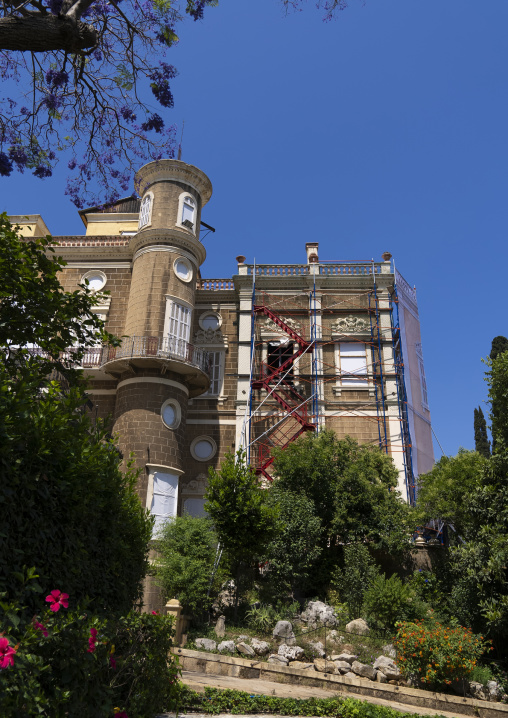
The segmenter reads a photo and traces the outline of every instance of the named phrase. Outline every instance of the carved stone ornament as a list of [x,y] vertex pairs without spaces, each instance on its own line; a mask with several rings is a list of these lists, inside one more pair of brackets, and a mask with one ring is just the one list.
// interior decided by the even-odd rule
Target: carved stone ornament
[[225,344],[225,337],[220,329],[199,329],[196,333],[194,339],[194,345],[219,344]]
[[[261,331],[264,332],[276,333],[280,334],[283,330],[269,318],[266,318],[261,325]],[[300,325],[292,318],[281,317],[281,321],[291,328],[294,332],[300,333],[301,329]]]
[[200,474],[195,478],[188,482],[188,484],[182,487],[182,494],[186,496],[194,495],[201,496],[204,494],[206,487],[206,477],[204,474]]
[[332,332],[347,333],[364,332],[370,329],[368,320],[350,315],[348,316],[339,318],[332,327]]

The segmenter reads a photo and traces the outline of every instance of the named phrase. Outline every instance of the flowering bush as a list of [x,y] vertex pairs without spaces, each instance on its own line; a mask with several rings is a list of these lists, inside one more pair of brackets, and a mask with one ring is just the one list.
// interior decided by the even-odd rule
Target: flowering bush
[[48,606],[30,620],[19,603],[4,603],[0,595],[0,715],[83,718],[142,718],[173,707],[178,695],[178,667],[169,654],[173,626],[171,617],[131,612],[123,617],[111,619],[95,617],[84,608],[72,609],[72,598],[55,588],[47,598]]
[[480,657],[488,647],[488,643],[483,638],[472,633],[471,629],[462,627],[447,627],[438,622],[425,625],[421,620],[413,623],[403,622],[398,624],[398,628],[394,643],[397,653],[397,663],[402,674],[416,683],[433,688],[446,686],[466,678],[472,673]]

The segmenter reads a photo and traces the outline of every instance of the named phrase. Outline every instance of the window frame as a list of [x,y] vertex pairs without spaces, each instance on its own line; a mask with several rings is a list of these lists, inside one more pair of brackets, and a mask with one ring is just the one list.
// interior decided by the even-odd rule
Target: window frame
[[[153,192],[147,192],[143,197],[141,203],[139,212],[138,225],[138,231],[146,227],[151,225],[152,212],[154,196]],[[148,211],[144,211],[144,206],[146,203],[148,206]],[[142,225],[141,223],[143,219],[146,219]]]
[[[180,194],[179,199],[177,219],[176,225],[181,228],[195,235],[197,234],[197,232],[198,200],[190,191],[185,191]],[[192,219],[189,219],[184,215],[186,202],[186,198],[190,198],[193,205]],[[184,224],[185,220],[192,223],[192,228]],[[186,206],[191,206],[188,202]]]
[[[337,380],[336,387],[342,390],[351,390],[355,391],[369,389],[370,387],[369,364],[367,358],[367,342],[335,341],[335,363],[337,374]],[[360,367],[361,371],[357,372],[343,370],[343,360],[348,358],[359,359],[364,358],[365,368]],[[341,352],[341,345],[358,346],[358,351],[345,353]]]

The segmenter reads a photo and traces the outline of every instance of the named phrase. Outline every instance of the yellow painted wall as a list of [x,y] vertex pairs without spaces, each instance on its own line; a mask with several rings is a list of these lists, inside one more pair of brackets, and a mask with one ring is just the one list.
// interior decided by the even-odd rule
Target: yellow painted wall
[[97,222],[89,221],[86,232],[86,236],[96,236],[103,235],[101,236],[119,235],[121,231],[137,231],[138,221],[131,221],[126,220],[122,221],[105,221]]

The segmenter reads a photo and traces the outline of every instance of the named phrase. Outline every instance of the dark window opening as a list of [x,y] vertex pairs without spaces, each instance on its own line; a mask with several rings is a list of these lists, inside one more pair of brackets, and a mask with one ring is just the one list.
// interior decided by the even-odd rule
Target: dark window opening
[[[282,367],[287,360],[292,357],[294,352],[293,347],[293,342],[289,342],[282,344],[279,342],[269,342],[268,345],[267,362],[270,369],[274,371]],[[289,364],[284,371],[280,373],[279,378],[280,378],[286,374],[284,381],[293,384],[293,364],[289,369]]]

